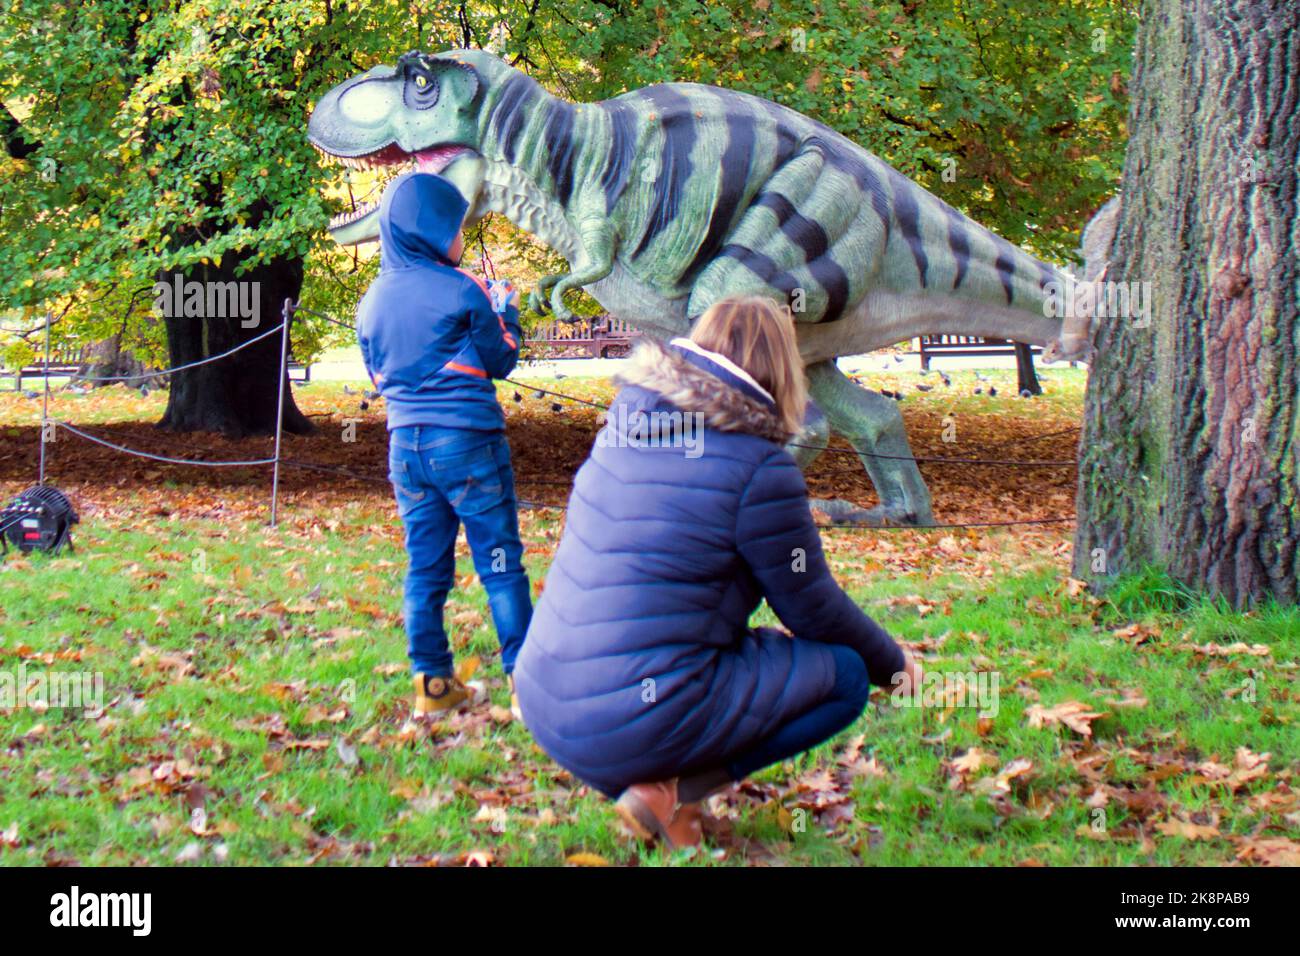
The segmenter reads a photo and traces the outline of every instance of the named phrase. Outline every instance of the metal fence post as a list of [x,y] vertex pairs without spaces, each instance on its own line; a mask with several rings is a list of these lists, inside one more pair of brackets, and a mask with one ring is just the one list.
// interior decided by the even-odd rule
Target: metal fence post
[[282,310],[281,354],[279,366],[280,379],[279,384],[276,421],[273,474],[273,484],[271,502],[270,527],[277,527],[278,486],[280,474],[281,446],[285,389],[288,376],[287,362],[288,358],[289,330],[292,316],[296,306],[291,298],[286,298]]
[[46,439],[48,424],[48,405],[50,389],[49,374],[51,354],[50,330],[52,322],[52,313],[47,311],[44,334],[44,390],[40,434],[39,475],[38,484],[45,485],[46,445]]

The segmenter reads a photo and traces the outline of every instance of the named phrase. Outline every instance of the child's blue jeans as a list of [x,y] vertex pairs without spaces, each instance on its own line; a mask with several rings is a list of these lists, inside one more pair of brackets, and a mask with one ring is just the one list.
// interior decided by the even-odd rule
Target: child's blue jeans
[[511,674],[533,612],[528,579],[523,568],[512,467],[504,433],[433,426],[403,426],[390,432],[389,473],[404,526],[409,565],[405,583],[404,614],[413,672],[446,677],[453,673],[453,659],[443,621],[444,604],[454,582],[456,536],[463,522],[476,570],[485,588],[501,648],[503,669]]

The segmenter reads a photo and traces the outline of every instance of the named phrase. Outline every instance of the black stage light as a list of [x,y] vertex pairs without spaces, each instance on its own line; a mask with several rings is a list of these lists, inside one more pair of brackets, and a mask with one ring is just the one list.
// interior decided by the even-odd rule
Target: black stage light
[[71,548],[71,526],[79,521],[79,517],[66,495],[52,486],[37,485],[28,489],[0,509],[0,550],[7,552],[10,543],[24,553],[37,550],[58,552],[65,543]]

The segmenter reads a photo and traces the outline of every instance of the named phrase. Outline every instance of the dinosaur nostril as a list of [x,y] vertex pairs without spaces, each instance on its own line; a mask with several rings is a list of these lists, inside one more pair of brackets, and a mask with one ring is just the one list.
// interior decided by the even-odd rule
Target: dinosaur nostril
[[359,82],[346,90],[339,96],[338,107],[343,116],[353,123],[370,126],[378,125],[385,121],[391,113],[394,102],[393,92],[386,83],[378,82]]

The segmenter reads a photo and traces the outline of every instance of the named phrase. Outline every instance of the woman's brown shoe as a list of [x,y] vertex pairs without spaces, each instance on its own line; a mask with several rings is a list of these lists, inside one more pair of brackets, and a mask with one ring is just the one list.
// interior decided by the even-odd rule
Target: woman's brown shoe
[[679,804],[677,798],[677,779],[667,781],[634,785],[624,790],[614,807],[621,819],[638,838],[645,842],[662,841],[674,850],[699,845],[702,839],[702,809],[699,803]]

